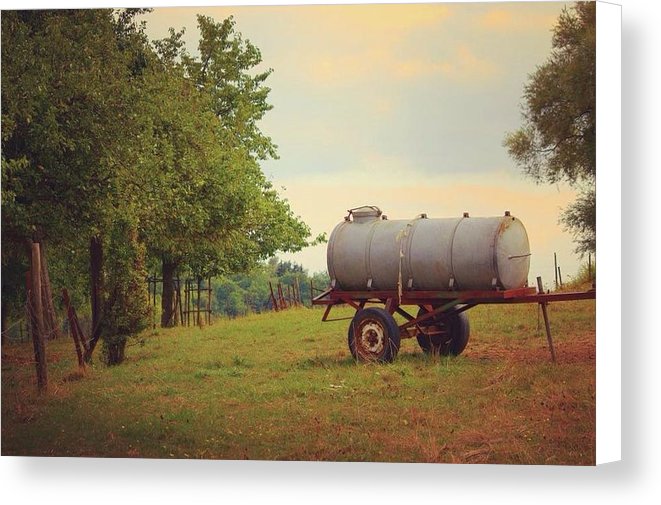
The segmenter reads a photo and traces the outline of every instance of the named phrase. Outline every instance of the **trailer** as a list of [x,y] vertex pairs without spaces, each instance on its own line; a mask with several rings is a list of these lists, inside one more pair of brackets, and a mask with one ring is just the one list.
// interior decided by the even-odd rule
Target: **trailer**
[[[522,223],[507,210],[502,216],[471,218],[467,211],[462,217],[429,219],[425,213],[408,220],[388,220],[377,206],[368,205],[352,209],[332,231],[327,248],[327,261],[331,287],[313,299],[313,305],[327,306],[321,321],[330,321],[329,316],[333,307],[347,305],[356,309],[348,330],[348,345],[352,355],[359,361],[392,362],[399,351],[401,339],[415,337],[424,352],[445,355],[460,355],[469,341],[470,327],[466,312],[479,304],[538,303],[542,309],[551,356],[556,361],[546,305],[552,302],[597,298],[595,289],[579,292],[544,293],[541,278],[537,277],[537,288],[528,286],[530,251],[527,233]],[[398,324],[393,314],[401,315],[406,322]],[[411,311],[407,306],[418,307],[414,315]]]
[[[353,357],[359,362],[391,362],[396,358],[402,339],[415,338],[424,353],[459,356],[469,342],[470,327],[466,311],[480,304],[536,303],[541,306],[544,318],[546,334],[552,361],[556,361],[547,308],[548,303],[564,301],[596,299],[596,290],[545,293],[541,288],[541,278],[538,278],[539,289],[528,287],[498,291],[486,290],[460,291],[362,291],[344,291],[331,288],[314,298],[313,305],[327,306],[322,317],[323,322],[351,319],[348,330],[348,346]],[[356,311],[352,318],[329,319],[332,308],[343,305],[352,306]],[[393,314],[399,314],[406,320],[403,324],[397,324]],[[413,315],[407,306],[417,307],[417,313]]]

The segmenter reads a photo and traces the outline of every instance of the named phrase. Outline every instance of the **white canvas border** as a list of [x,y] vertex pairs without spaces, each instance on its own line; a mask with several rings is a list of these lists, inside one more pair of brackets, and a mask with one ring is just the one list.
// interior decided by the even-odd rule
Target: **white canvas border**
[[596,355],[597,369],[596,410],[596,459],[597,465],[621,460],[621,243],[621,20],[622,10],[620,5],[597,1],[597,157],[596,161],[598,170],[597,189],[597,327],[596,335],[597,349]]
[[[2,496],[11,497],[13,503],[28,503],[37,497],[67,503],[94,500],[100,503],[112,503],[113,493],[104,495],[100,490],[105,480],[94,473],[110,472],[111,477],[120,476],[113,486],[130,486],[123,490],[128,501],[144,500],[162,503],[235,501],[250,502],[256,492],[264,503],[330,502],[348,495],[338,490],[348,484],[347,492],[356,491],[359,485],[348,475],[363,472],[370,478],[385,474],[386,480],[400,474],[402,484],[385,484],[379,500],[391,503],[408,496],[408,502],[421,496],[415,488],[422,480],[415,473],[431,477],[426,465],[410,465],[403,471],[401,465],[369,465],[373,470],[366,469],[364,465],[284,463],[118,461],[80,460],[28,458],[2,458]],[[607,274],[614,279],[609,283],[605,275],[599,275],[597,379],[597,408],[598,462],[613,461],[621,457],[621,294],[621,194],[621,138],[618,133],[616,152],[608,148],[597,156],[613,156],[617,165],[617,175],[606,175],[606,181],[598,180],[599,223],[607,223],[601,230],[609,235],[615,230],[617,238],[598,235],[600,272],[606,273],[609,266],[617,269]],[[427,497],[435,502],[455,498],[489,498],[490,503],[551,503],[561,498],[596,499],[604,503],[616,503],[621,499],[649,498],[658,487],[657,480],[617,479],[614,472],[601,473],[601,480],[581,468],[493,468],[438,465],[438,493]],[[250,3],[245,1],[225,2],[144,2],[126,1],[125,6],[237,3]],[[29,2],[25,5],[12,1],[2,8],[35,7],[54,7],[51,2]],[[602,446],[601,436],[617,435],[617,448]],[[54,6],[88,6],[94,2],[60,2]],[[600,64],[598,56],[598,94],[601,86],[601,70],[611,65],[608,61]],[[599,142],[602,146],[602,109],[598,111]],[[644,399],[655,390],[649,383],[638,399]],[[357,492],[352,501],[366,498],[365,493]],[[616,388],[617,408],[614,408],[612,387]],[[610,407],[600,411],[602,397]],[[128,475],[143,481],[144,485],[132,482]],[[252,3],[302,3],[290,2],[256,1]],[[284,501],[278,491],[290,492]],[[325,487],[326,479],[335,480],[332,486]],[[621,91],[621,79],[617,76],[617,89]],[[617,340],[615,352],[612,347],[613,339]],[[647,303],[644,308],[653,309],[653,304]],[[427,492],[435,486],[422,486]],[[96,1],[95,6],[110,5]],[[618,69],[622,66],[618,51]],[[646,290],[642,296],[651,294],[651,290]],[[637,23],[643,22],[638,12]],[[607,419],[617,416],[615,423]],[[39,482],[39,474],[47,476]],[[612,166],[606,157],[605,166]],[[635,329],[644,329],[639,322]],[[172,492],[164,497],[163,490]],[[618,34],[618,48],[622,43]],[[621,105],[619,91],[616,98]],[[604,220],[616,216],[615,221]],[[602,338],[607,338],[602,349]],[[598,52],[601,47],[598,34]],[[648,217],[646,225],[654,218]]]

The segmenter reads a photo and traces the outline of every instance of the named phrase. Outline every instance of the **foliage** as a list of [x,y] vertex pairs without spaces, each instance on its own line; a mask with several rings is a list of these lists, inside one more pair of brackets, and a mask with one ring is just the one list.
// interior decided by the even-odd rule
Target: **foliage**
[[132,55],[119,49],[112,11],[91,9],[68,11],[7,11],[2,15],[2,88],[3,226],[12,237],[64,241],[98,226],[113,209],[113,202],[118,201],[118,177],[127,175],[133,165],[132,149],[137,135],[134,106],[137,88],[132,85]]
[[291,273],[295,274],[304,272],[302,265],[299,265],[290,261],[286,261],[282,262],[278,262],[275,271],[276,276],[281,277],[286,274]]
[[574,239],[577,245],[577,251],[583,253],[590,252],[594,253],[596,249],[596,193],[594,185],[585,185],[574,202],[567,207],[561,217],[561,221],[566,228],[574,232]]
[[549,59],[532,74],[524,92],[523,126],[518,130],[507,135],[504,143],[510,155],[525,172],[539,182],[554,183],[564,181],[582,188],[579,199],[566,210],[560,221],[574,234],[578,252],[595,252],[596,221],[594,212],[596,168],[596,4],[592,2],[578,2],[570,10],[565,7],[554,29],[552,44],[553,49]]
[[107,246],[108,255],[104,265],[107,282],[105,293],[103,316],[101,327],[101,337],[103,341],[106,360],[108,364],[120,364],[124,358],[124,350],[127,340],[147,328],[150,313],[148,293],[145,281],[147,273],[145,267],[145,247],[138,239],[137,226],[128,219],[120,218],[115,221],[109,234]]
[[262,62],[262,57],[258,48],[243,38],[235,29],[235,21],[231,16],[218,24],[208,16],[197,15],[197,19],[201,37],[198,47],[200,56],[197,60],[184,53],[183,61],[188,73],[196,84],[210,94],[213,104],[213,111],[220,120],[226,133],[225,140],[232,148],[244,151],[253,159],[277,158],[276,148],[271,139],[259,130],[257,123],[272,107],[267,101],[270,89],[263,84],[271,73],[272,69],[253,75],[249,72]]
[[8,11],[2,15],[2,203],[3,278],[9,273],[5,252],[22,256],[26,239],[49,242],[49,262],[53,275],[53,291],[56,295],[66,286],[79,309],[90,284],[85,279],[89,237],[103,232],[118,213],[126,212],[128,201],[137,199],[137,193],[131,184],[141,166],[135,149],[142,141],[140,70],[142,66],[141,49],[144,45],[140,33],[130,26],[131,12],[117,16],[110,10]]
[[221,277],[213,282],[215,294],[212,308],[214,312],[232,317],[272,310],[270,298],[269,281],[275,290],[279,282],[282,286],[285,294],[296,285],[300,290],[300,297],[303,304],[309,305],[311,280],[315,289],[326,289],[330,282],[326,272],[321,272],[311,275],[299,264],[289,261],[281,261],[273,256],[267,263],[263,263],[244,273],[237,273]]
[[235,280],[223,278],[215,285],[215,292],[216,310],[219,310],[223,313],[232,318],[242,315],[245,315],[248,309],[244,297],[244,288],[240,287]]
[[561,291],[585,291],[596,287],[596,267],[595,258],[591,256],[590,263],[586,262],[581,264],[576,275],[571,278],[566,282],[563,283]]

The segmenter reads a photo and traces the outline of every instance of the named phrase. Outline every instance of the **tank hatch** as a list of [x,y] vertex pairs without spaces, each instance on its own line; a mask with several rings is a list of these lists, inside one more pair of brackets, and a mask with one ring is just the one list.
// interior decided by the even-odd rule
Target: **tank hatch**
[[349,220],[351,215],[353,216],[353,220],[358,222],[362,222],[377,219],[382,215],[382,211],[378,207],[365,205],[363,206],[348,210],[348,215],[346,219]]

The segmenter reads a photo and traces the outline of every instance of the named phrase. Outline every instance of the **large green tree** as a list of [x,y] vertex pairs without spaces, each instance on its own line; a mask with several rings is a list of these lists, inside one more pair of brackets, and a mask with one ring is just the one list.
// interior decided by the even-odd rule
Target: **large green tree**
[[577,253],[594,252],[596,248],[596,195],[595,191],[596,173],[596,6],[595,2],[579,2],[570,8],[564,8],[553,31],[552,52],[547,61],[532,74],[524,92],[523,114],[524,124],[519,130],[507,134],[505,144],[511,156],[525,172],[539,182],[555,183],[563,180],[579,190],[578,199],[564,210],[560,220],[574,236]]
[[[160,59],[159,83],[167,83],[171,99],[163,106],[159,106],[159,127],[160,172],[167,185],[158,190],[161,206],[155,206],[161,217],[155,221],[149,242],[152,253],[161,258],[163,287],[161,323],[164,327],[173,323],[173,279],[176,273],[186,271],[196,276],[206,276],[246,270],[277,251],[299,250],[306,245],[311,231],[291,210],[286,200],[282,199],[263,175],[258,161],[276,156],[276,149],[271,140],[260,131],[257,123],[271,107],[267,101],[269,89],[263,84],[270,72],[255,73],[255,67],[261,63],[260,51],[237,32],[232,17],[217,24],[212,18],[197,16],[200,32],[199,57],[191,57],[182,43],[181,32],[170,31],[170,37],[154,43]],[[196,105],[191,111],[190,102]],[[188,98],[182,101],[182,93]]]
[[67,257],[79,254],[90,254],[92,310],[95,320],[93,342],[100,336],[100,316],[104,295],[102,283],[104,238],[117,217],[133,209],[137,191],[131,185],[142,165],[136,155],[143,136],[140,107],[142,91],[140,84],[144,39],[132,21],[137,11],[114,12],[110,10],[3,11],[2,22],[2,200],[3,278],[7,267],[5,251],[13,251],[21,248],[6,248],[6,243],[22,244],[32,240],[52,244],[48,249],[65,262],[78,264]]

